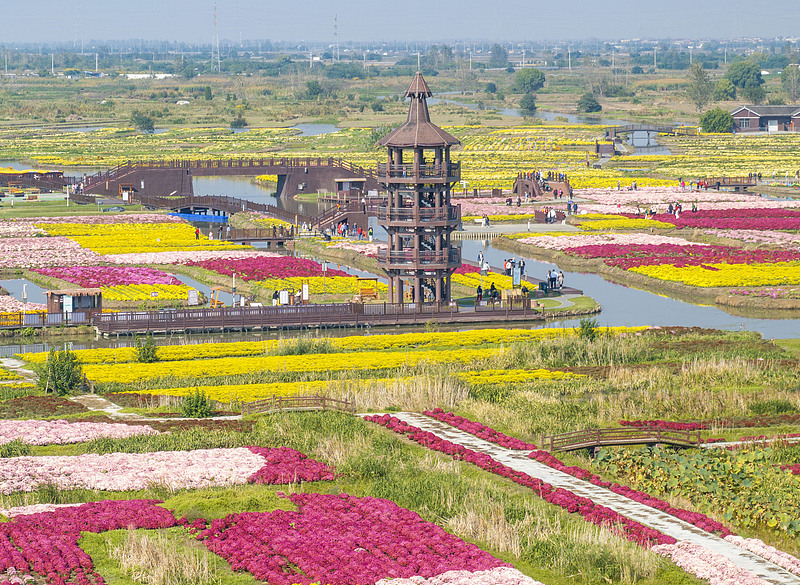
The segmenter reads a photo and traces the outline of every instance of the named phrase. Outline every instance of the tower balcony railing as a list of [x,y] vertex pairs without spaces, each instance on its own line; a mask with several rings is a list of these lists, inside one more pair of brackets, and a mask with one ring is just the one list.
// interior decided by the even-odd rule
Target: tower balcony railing
[[395,222],[404,222],[413,223],[417,221],[424,222],[435,222],[456,221],[460,221],[460,206],[455,206],[449,205],[437,208],[400,208],[383,206],[379,206],[377,210],[377,214],[378,221]]
[[439,264],[437,265],[454,264],[461,265],[461,257],[460,250],[456,248],[452,248],[448,250],[434,251],[421,251],[417,253],[413,250],[403,250],[399,251],[391,250],[379,250],[378,257],[378,262],[391,265],[403,265],[410,266]]
[[452,182],[460,180],[460,162],[450,162],[452,163],[432,164],[419,165],[417,175],[414,164],[398,164],[378,163],[378,178],[389,179],[445,179]]

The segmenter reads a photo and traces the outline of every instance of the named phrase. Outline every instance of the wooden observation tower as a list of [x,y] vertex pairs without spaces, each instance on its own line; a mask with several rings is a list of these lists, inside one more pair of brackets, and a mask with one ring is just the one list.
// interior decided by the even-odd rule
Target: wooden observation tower
[[377,179],[388,190],[388,205],[378,209],[378,223],[388,231],[389,249],[379,254],[379,265],[389,277],[389,292],[392,303],[404,302],[404,285],[411,286],[410,298],[416,302],[434,301],[447,302],[451,298],[450,276],[461,264],[460,249],[451,246],[451,233],[460,224],[460,206],[450,205],[451,189],[460,179],[460,163],[450,162],[450,148],[461,142],[431,122],[426,100],[432,94],[422,75],[418,71],[405,95],[411,101],[406,122],[377,142],[388,149],[387,163],[378,165]]

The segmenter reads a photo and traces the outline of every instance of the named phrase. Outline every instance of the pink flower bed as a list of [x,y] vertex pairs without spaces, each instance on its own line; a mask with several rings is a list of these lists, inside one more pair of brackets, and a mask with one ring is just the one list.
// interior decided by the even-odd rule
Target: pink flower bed
[[637,420],[633,421],[625,420],[618,421],[622,426],[641,427],[649,427],[670,430],[703,430],[709,427],[703,423],[687,422],[679,422],[659,420]]
[[515,215],[532,214],[542,208],[543,202],[529,203],[517,207],[516,203],[511,206],[506,205],[506,198],[481,198],[475,199],[457,200],[461,207],[461,212],[462,216],[504,215]]
[[631,206],[634,213],[637,203],[643,208],[653,205],[666,206],[670,203],[678,202],[691,204],[693,202],[719,209],[724,208],[733,208],[736,204],[747,207],[772,208],[785,208],[800,207],[800,201],[794,200],[781,201],[777,200],[765,199],[757,195],[725,191],[707,190],[694,191],[682,190],[678,187],[643,187],[636,190],[617,190],[613,188],[604,189],[598,188],[574,190],[575,198],[588,199],[597,203],[612,206]]
[[580,497],[564,488],[555,488],[539,479],[501,464],[489,456],[442,439],[389,415],[365,416],[365,420],[379,424],[401,434],[406,434],[412,440],[428,448],[448,454],[455,459],[467,461],[485,470],[499,475],[531,489],[546,501],[559,506],[571,513],[579,513],[586,521],[620,531],[622,536],[642,546],[649,546],[659,543],[674,543],[676,539],[631,520],[608,508],[594,504],[590,499]]
[[705,230],[706,234],[721,238],[726,238],[739,240],[750,243],[761,243],[778,246],[792,250],[800,250],[800,239],[797,234],[777,231],[765,231],[741,229],[739,230]]
[[169,215],[156,213],[131,213],[113,214],[109,213],[100,215],[70,216],[62,216],[27,218],[21,221],[33,223],[42,223],[49,224],[62,223],[92,225],[130,223],[185,223],[181,218]]
[[46,305],[38,303],[24,303],[9,295],[0,295],[0,313],[21,312],[27,312],[46,311]]
[[669,503],[632,488],[603,480],[599,476],[577,466],[566,466],[559,460],[548,452],[539,450],[529,454],[529,458],[534,459],[548,466],[598,486],[606,488],[613,492],[650,507],[657,509],[674,516],[708,532],[724,536],[732,534],[724,525],[700,513],[673,507]]
[[106,287],[141,284],[156,285],[179,285],[183,284],[180,280],[162,271],[146,267],[128,267],[102,266],[90,267],[70,266],[68,267],[40,268],[32,270],[43,275],[58,278],[83,287]]
[[[187,261],[183,263],[188,266],[195,266],[230,276],[234,273],[244,280],[265,280],[271,278],[282,278],[323,276],[321,265],[311,260],[286,256],[278,256],[276,257],[260,257],[240,259],[221,259],[201,261]],[[328,269],[327,276],[349,276],[348,274],[340,270]]]
[[33,222],[23,221],[16,221],[0,220],[0,238],[21,238],[35,236],[41,236],[45,235],[44,230],[36,227]]
[[432,411],[424,411],[423,414],[469,433],[489,442],[499,445],[508,449],[519,450],[532,450],[537,448],[535,444],[528,443],[516,438],[510,437],[491,428],[482,424],[454,414],[446,412],[440,408],[436,408]]
[[748,571],[735,565],[725,557],[700,545],[686,541],[682,541],[675,544],[668,544],[656,546],[651,549],[663,556],[671,558],[673,562],[686,571],[702,579],[708,580],[711,585],[770,585],[765,581],[758,578]]
[[101,257],[93,251],[81,248],[79,244],[65,237],[50,237],[10,238],[2,241],[3,253],[0,257],[0,268],[28,268],[50,266],[94,265],[100,262]]
[[428,578],[453,570],[481,571],[506,565],[502,561],[446,532],[437,525],[423,521],[416,513],[399,507],[391,501],[375,498],[359,498],[347,495],[299,494],[287,496],[298,508],[298,512],[278,510],[268,513],[241,513],[214,520],[206,527],[193,523],[190,528],[208,549],[226,559],[234,571],[246,570],[257,579],[276,585],[323,583],[331,585],[370,584],[384,578],[408,578],[417,575]]
[[583,234],[554,236],[546,235],[529,237],[518,240],[519,242],[547,249],[558,250],[564,250],[589,246],[596,246],[609,244],[618,245],[660,245],[664,244],[682,246],[688,245],[703,246],[707,245],[691,242],[682,238],[654,234],[636,233],[603,233],[599,234]]
[[387,245],[367,242],[347,241],[339,241],[332,244],[327,244],[327,248],[348,250],[357,252],[363,254],[368,257],[376,258],[378,255],[380,250],[385,250],[389,247]]
[[543,585],[511,567],[498,567],[483,571],[449,571],[428,579],[417,576],[409,578],[393,578],[380,580],[374,585]]
[[[126,500],[120,501],[103,501],[61,508],[57,510],[14,517],[8,523],[0,523],[0,572],[12,570],[39,575],[39,579],[51,585],[64,585],[68,582],[84,585],[105,583],[103,578],[95,572],[92,560],[77,544],[82,532],[100,533],[105,531],[132,528],[156,529],[174,527],[177,523],[171,512],[158,506],[156,500]],[[10,580],[1,583],[12,585]]]
[[222,260],[252,258],[274,258],[280,256],[278,253],[245,249],[243,250],[222,250],[218,251],[208,250],[139,253],[105,255],[101,256],[102,261],[115,264],[180,264],[190,261]]
[[[760,204],[754,207],[739,209],[724,209],[700,210],[695,213],[684,210],[679,219],[670,214],[657,214],[654,219],[672,224],[679,228],[747,229],[752,230],[800,230],[800,210],[779,209],[769,209]],[[623,214],[629,217],[635,217],[631,214]]]
[[800,560],[793,556],[768,545],[759,539],[753,538],[745,538],[733,535],[724,537],[727,541],[753,553],[787,570],[796,575],[800,575]]
[[313,481],[330,478],[331,470],[313,460],[304,458],[296,451],[281,449],[273,450],[251,447],[252,448],[206,449],[141,453],[86,454],[75,456],[25,456],[0,460],[0,493],[7,494],[22,491],[33,491],[46,484],[53,484],[62,489],[75,489],[80,488],[115,491],[144,489],[154,483],[161,483],[172,489],[193,489],[216,486],[239,485],[247,483],[272,483],[278,481]]
[[155,435],[160,433],[149,426],[145,425],[140,426],[111,423],[77,422],[72,423],[62,420],[41,421],[37,420],[0,420],[0,445],[16,440],[20,440],[25,443],[31,445],[64,444],[82,442],[100,438],[122,438],[141,435]]

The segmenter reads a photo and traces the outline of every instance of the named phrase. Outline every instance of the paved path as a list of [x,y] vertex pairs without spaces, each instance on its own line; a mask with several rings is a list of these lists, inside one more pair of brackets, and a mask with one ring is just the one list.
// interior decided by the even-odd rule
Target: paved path
[[[25,362],[14,358],[0,358],[0,364],[7,369],[20,375],[28,382],[34,382],[38,379],[36,373],[31,370],[25,368]],[[10,383],[20,382],[20,380],[12,380],[8,382]]]
[[724,556],[737,565],[769,583],[800,585],[800,578],[780,567],[756,555],[675,517],[559,471],[527,457],[528,451],[513,451],[485,441],[446,424],[419,414],[402,412],[390,414],[412,425],[435,434],[441,438],[473,450],[486,453],[502,464],[558,487],[566,489],[579,496],[589,498],[596,503],[609,508],[644,525],[660,531],[680,541],[685,540],[698,544]]
[[128,420],[165,422],[191,420],[240,420],[243,416],[237,415],[199,418],[183,417],[144,417],[136,413],[131,413],[121,412],[124,408],[103,397],[95,394],[83,394],[68,398],[81,404],[91,411],[103,412],[112,418],[124,418]]

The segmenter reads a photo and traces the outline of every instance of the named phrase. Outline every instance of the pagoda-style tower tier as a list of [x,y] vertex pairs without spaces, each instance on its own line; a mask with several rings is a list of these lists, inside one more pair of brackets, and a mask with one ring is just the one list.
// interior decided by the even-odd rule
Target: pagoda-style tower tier
[[432,95],[421,74],[417,73],[406,94],[411,100],[407,122],[377,142],[388,149],[387,162],[378,165],[378,179],[388,191],[388,206],[379,208],[377,215],[378,221],[386,230],[389,238],[389,248],[379,254],[379,265],[390,278],[390,297],[393,302],[404,302],[404,286],[411,286],[410,298],[417,302],[446,302],[450,300],[450,276],[461,264],[460,250],[451,245],[451,233],[460,224],[460,206],[450,205],[451,189],[460,179],[460,163],[450,162],[450,147],[461,142],[431,122],[426,101]]

